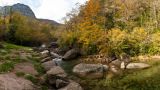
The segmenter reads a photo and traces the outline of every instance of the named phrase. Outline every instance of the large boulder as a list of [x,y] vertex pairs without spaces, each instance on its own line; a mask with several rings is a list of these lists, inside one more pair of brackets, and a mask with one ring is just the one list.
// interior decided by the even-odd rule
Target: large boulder
[[66,53],[62,58],[64,60],[69,60],[77,58],[77,57],[79,54],[79,50],[77,49],[72,49],[67,52]]
[[[151,67],[150,66],[150,65],[143,63],[129,63],[126,67],[126,69],[143,69]],[[125,67],[124,62],[122,62],[121,67],[123,70]]]
[[82,63],[77,65],[73,68],[73,72],[79,76],[82,77],[94,79],[98,78],[102,78],[103,77],[105,72],[108,71],[109,67],[107,65],[97,64],[84,64]]
[[82,90],[84,89],[80,86],[81,85],[75,82],[72,81],[65,87],[57,90]]
[[67,81],[66,77],[67,79],[67,75],[63,69],[59,66],[55,66],[53,67],[48,71],[47,71],[46,75],[47,73],[47,77],[49,84],[54,85],[56,85],[57,79],[62,80],[66,82],[67,82]]
[[49,61],[42,63],[42,65],[46,71],[50,70],[52,67],[56,66],[56,63],[55,62],[51,60],[52,61]]

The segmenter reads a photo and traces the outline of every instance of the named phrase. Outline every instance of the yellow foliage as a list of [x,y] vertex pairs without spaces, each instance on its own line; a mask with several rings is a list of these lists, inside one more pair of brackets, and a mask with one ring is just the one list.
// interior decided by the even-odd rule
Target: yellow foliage
[[130,42],[136,43],[139,42],[144,42],[147,38],[148,35],[144,28],[134,28],[130,35],[129,36],[130,40],[129,38]]
[[113,29],[108,32],[109,43],[113,46],[111,47],[115,47],[121,45],[126,37],[127,33],[124,31],[119,30],[121,29]]

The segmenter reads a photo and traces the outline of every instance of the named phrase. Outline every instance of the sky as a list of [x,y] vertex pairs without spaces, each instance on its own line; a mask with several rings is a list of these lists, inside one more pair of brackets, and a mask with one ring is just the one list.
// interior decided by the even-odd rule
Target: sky
[[72,9],[73,8],[76,6],[76,3],[83,4],[88,0],[0,0],[0,6],[11,5],[18,3],[22,3],[26,5],[30,6],[31,10],[32,9],[38,19],[39,18],[48,19],[57,21],[58,22],[62,22],[62,18],[66,16],[66,13],[70,12]]

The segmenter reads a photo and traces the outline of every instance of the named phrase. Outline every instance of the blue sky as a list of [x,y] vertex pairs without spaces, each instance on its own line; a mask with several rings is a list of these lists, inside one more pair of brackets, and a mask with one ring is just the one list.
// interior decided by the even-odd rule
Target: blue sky
[[62,22],[62,18],[65,17],[66,13],[70,12],[72,9],[73,8],[74,8],[76,3],[84,4],[87,0],[0,0],[0,6],[11,5],[18,3],[22,3],[27,5],[31,7],[31,8],[34,12],[37,18],[41,18],[54,20],[60,22]]

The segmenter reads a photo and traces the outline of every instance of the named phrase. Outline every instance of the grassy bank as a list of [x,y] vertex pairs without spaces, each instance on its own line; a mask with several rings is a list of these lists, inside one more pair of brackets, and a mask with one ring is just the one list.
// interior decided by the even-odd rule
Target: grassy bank
[[148,63],[152,66],[150,68],[142,70],[136,70],[124,71],[123,75],[119,76],[115,76],[111,78],[107,78],[102,80],[82,80],[81,83],[85,88],[85,90],[159,90],[160,86],[160,72],[159,74],[160,66],[160,61],[153,61],[155,60],[151,61],[145,62]]

